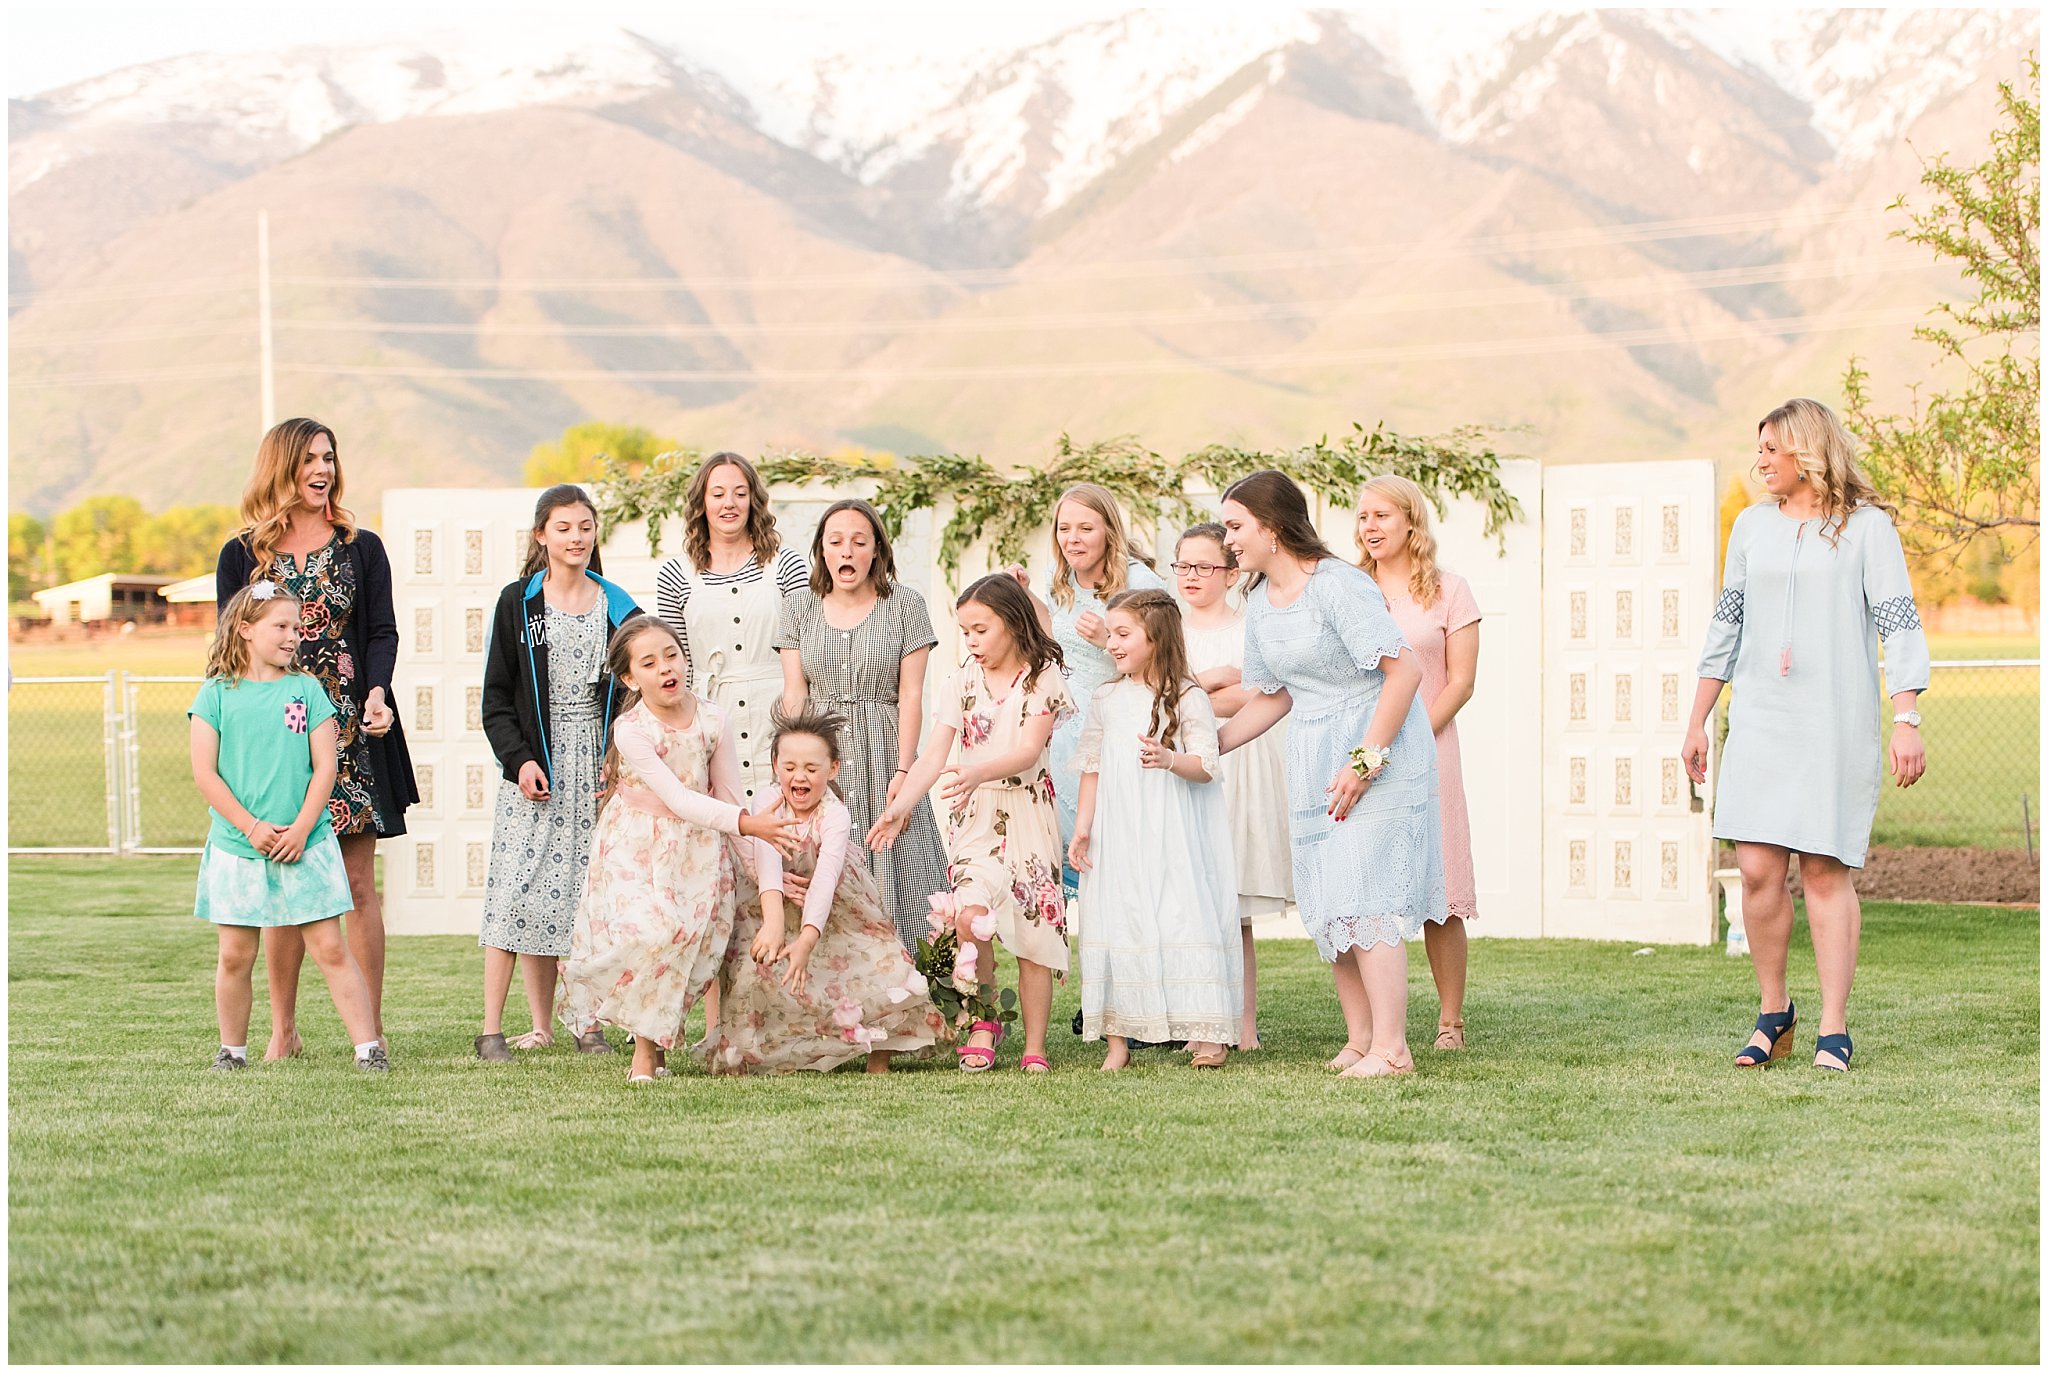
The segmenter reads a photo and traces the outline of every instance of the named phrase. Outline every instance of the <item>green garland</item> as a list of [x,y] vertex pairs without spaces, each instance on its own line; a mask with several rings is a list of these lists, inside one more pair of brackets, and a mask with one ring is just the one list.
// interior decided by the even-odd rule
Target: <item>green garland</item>
[[[937,538],[937,555],[949,581],[957,579],[963,555],[979,537],[990,540],[992,566],[1019,561],[1030,535],[1049,521],[1060,492],[1077,483],[1092,482],[1113,492],[1136,527],[1149,532],[1165,517],[1191,524],[1209,516],[1185,491],[1190,479],[1220,492],[1239,477],[1266,468],[1279,470],[1332,504],[1349,507],[1366,478],[1392,472],[1418,482],[1441,516],[1450,497],[1472,497],[1486,506],[1485,532],[1504,551],[1506,525],[1525,514],[1499,477],[1500,454],[1485,442],[1490,430],[1468,425],[1434,438],[1412,438],[1356,424],[1333,445],[1326,435],[1312,445],[1274,453],[1211,444],[1172,462],[1126,435],[1080,448],[1062,433],[1049,465],[1004,473],[981,458],[954,454],[914,455],[899,459],[841,458],[802,452],[781,454],[759,463],[761,479],[772,485],[873,483],[870,496],[893,538],[901,535],[907,515],[953,500],[955,510]],[[702,457],[695,449],[662,453],[637,474],[604,467],[595,485],[605,526],[646,520],[651,556],[659,556],[662,521],[681,515],[684,495]]]

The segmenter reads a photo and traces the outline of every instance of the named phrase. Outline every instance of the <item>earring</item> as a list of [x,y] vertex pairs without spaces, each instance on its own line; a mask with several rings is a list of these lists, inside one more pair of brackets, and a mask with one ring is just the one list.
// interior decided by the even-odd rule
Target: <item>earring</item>
[[1272,553],[1277,553],[1278,549],[1277,539],[1270,540],[1270,547],[1269,551]]

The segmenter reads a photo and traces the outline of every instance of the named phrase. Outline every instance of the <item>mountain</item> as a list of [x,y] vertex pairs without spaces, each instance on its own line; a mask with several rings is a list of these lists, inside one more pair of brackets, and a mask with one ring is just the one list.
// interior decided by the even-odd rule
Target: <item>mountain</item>
[[1064,428],[1084,439],[1133,430],[1163,451],[1214,440],[1285,446],[1361,419],[1424,432],[1472,421],[1519,427],[1510,446],[1549,459],[1746,454],[1753,417],[1792,388],[1831,394],[1849,352],[1870,354],[1888,385],[1922,379],[1910,325],[1957,282],[1916,249],[1887,240],[1886,204],[1916,184],[1921,150],[1980,157],[2000,80],[2017,76],[2038,32],[2033,15],[1982,11],[1444,13],[1144,10],[1021,34],[863,32],[841,20],[767,44],[728,33],[669,37],[573,25],[329,49],[171,58],[10,103],[11,470],[16,508],[45,511],[100,489],[168,500],[234,498],[256,431],[255,218],[270,217],[280,413],[317,413],[338,427],[355,502],[391,484],[515,481],[529,447],[585,416],[636,422],[706,445],[955,448],[1029,462]]

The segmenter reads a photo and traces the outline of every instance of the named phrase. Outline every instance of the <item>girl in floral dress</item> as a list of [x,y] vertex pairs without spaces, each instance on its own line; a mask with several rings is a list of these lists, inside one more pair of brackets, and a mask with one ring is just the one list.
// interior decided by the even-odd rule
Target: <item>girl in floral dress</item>
[[[1054,728],[1074,712],[1063,679],[1061,650],[1041,624],[1027,591],[1007,572],[985,576],[967,589],[955,606],[969,658],[938,698],[945,704],[934,713],[932,742],[867,838],[874,847],[888,849],[944,769],[957,734],[961,760],[941,794],[948,807],[949,880],[958,903],[956,927],[990,995],[993,934],[1018,961],[1018,996],[1025,1037],[1021,1067],[1038,1073],[1050,1069],[1044,1051],[1055,977],[1067,972],[1068,955],[1061,873],[1063,854],[1047,751]],[[983,1071],[994,1066],[1003,1028],[994,1021],[976,1020],[959,1055],[963,1071]]]
[[635,1036],[629,1083],[653,1082],[682,1034],[685,1015],[714,979],[734,925],[737,863],[727,836],[755,836],[794,852],[793,821],[746,813],[737,801],[737,767],[721,710],[685,688],[686,664],[678,633],[659,618],[639,617],[620,626],[608,644],[607,664],[634,692],[613,730],[605,767],[610,793],[591,838],[590,866],[556,1000],[556,1013],[579,1038],[612,1024]]
[[706,1054],[713,1073],[825,1072],[864,1056],[869,1073],[886,1073],[894,1053],[928,1048],[948,1032],[882,901],[881,887],[853,842],[851,810],[835,792],[840,766],[840,717],[811,708],[789,717],[777,710],[771,756],[776,783],[757,795],[751,807],[756,813],[785,815],[796,822],[801,848],[788,869],[810,881],[801,903],[801,930],[787,939],[782,862],[772,844],[753,843],[760,895],[741,906],[721,975],[722,1015]]

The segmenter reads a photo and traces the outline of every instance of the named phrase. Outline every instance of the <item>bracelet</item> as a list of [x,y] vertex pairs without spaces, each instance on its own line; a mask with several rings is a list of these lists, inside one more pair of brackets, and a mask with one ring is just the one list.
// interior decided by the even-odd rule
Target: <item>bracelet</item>
[[909,775],[910,769],[902,767],[898,767],[892,775]]

